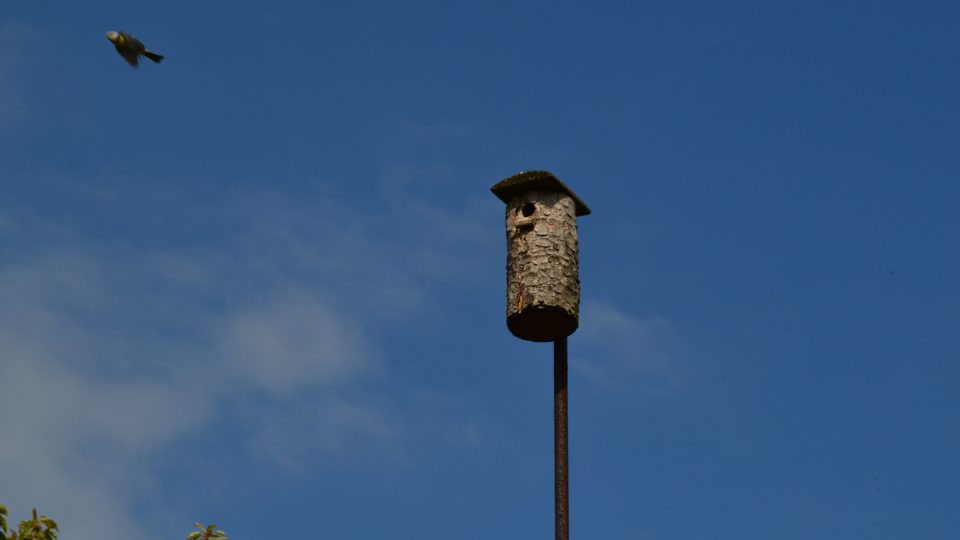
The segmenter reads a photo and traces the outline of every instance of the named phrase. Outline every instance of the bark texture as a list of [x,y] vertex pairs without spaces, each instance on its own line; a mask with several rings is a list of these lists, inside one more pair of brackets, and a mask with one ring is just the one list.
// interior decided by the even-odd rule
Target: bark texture
[[506,208],[507,262],[507,309],[508,327],[513,334],[520,338],[533,341],[553,341],[571,335],[577,329],[580,292],[578,265],[578,243],[575,200],[565,193],[552,190],[532,190],[518,194],[511,199]]

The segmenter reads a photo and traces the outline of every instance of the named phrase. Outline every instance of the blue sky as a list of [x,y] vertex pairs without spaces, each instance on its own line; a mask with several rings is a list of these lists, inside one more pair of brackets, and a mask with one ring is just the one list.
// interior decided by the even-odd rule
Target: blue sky
[[[954,539],[960,526],[960,407],[958,350],[960,193],[960,9],[948,2],[659,3],[583,2],[226,3],[173,1],[159,4],[3,2],[0,17],[0,499],[18,519],[35,506],[61,521],[64,538],[183,538],[193,521],[217,522],[234,537],[529,539],[553,535],[551,347],[518,341],[505,330],[503,204],[487,191],[498,180],[525,169],[550,169],[595,211],[580,220],[583,301],[580,331],[570,338],[571,534],[578,539]],[[131,31],[167,60],[130,70],[102,35],[108,30]]]

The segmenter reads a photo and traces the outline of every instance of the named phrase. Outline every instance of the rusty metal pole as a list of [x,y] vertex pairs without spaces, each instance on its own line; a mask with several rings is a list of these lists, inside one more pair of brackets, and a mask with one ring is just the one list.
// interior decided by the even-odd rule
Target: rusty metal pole
[[568,401],[568,391],[567,337],[554,341],[554,427],[555,443],[554,447],[555,459],[555,536],[556,540],[569,540],[569,485],[568,462],[568,419],[567,415]]

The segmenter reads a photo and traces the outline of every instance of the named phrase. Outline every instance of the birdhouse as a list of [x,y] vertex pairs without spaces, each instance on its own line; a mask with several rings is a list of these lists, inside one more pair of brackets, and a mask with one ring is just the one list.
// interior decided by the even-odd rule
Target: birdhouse
[[578,262],[578,239],[576,217],[590,214],[590,209],[570,189],[551,173],[544,171],[528,171],[506,178],[492,187],[491,191],[506,204],[507,274],[507,327],[514,335],[522,339],[539,342],[554,341],[568,336],[578,329],[580,290]]

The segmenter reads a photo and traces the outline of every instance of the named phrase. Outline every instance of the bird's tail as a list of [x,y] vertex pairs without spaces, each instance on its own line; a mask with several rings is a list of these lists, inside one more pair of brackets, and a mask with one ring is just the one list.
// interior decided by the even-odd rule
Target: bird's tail
[[145,50],[142,54],[151,60],[156,63],[160,63],[164,58],[164,56],[150,51]]

